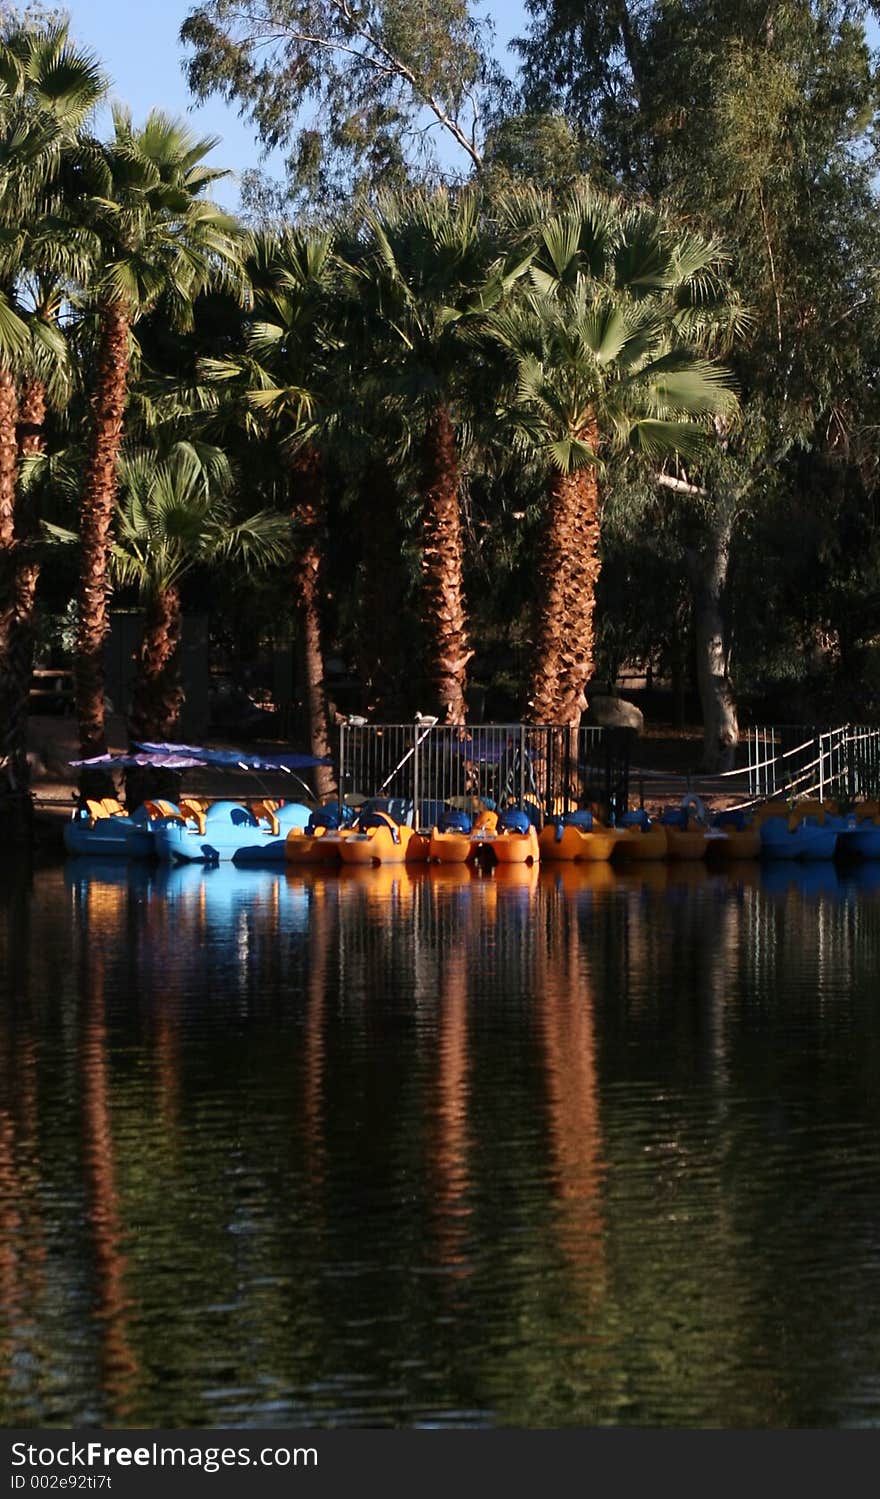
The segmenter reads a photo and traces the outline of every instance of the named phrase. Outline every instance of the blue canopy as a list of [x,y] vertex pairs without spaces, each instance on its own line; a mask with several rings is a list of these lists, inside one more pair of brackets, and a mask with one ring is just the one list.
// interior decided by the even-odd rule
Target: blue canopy
[[258,755],[248,754],[237,749],[221,750],[178,744],[137,742],[136,749],[152,754],[171,754],[191,756],[201,765],[233,769],[239,768],[257,771],[277,771],[288,772],[332,763],[331,757],[319,757],[301,754]]
[[132,754],[120,753],[107,753],[86,759],[72,760],[68,762],[72,767],[92,769],[134,768],[144,767],[177,770],[201,766],[204,762],[189,755],[178,753],[136,753]]
[[145,742],[136,744],[136,753],[109,753],[87,759],[73,760],[69,762],[74,768],[122,769],[143,767],[172,770],[191,768],[217,768],[286,773],[332,763],[329,757],[322,758],[299,754],[286,754],[267,756],[246,754],[238,750],[215,750],[195,746]]

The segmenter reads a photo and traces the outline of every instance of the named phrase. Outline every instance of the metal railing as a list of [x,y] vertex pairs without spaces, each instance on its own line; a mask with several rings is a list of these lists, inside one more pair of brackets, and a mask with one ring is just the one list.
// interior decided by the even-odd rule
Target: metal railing
[[748,777],[748,794],[754,798],[816,796],[820,801],[831,797],[848,800],[880,794],[880,728],[863,725],[844,725],[824,730],[814,726],[774,725],[755,727],[746,731],[747,763],[739,773]]
[[477,799],[501,806],[534,804],[544,815],[572,809],[586,801],[611,802],[617,811],[625,809],[628,794],[629,732],[586,727],[575,730],[560,726],[515,724],[458,726],[428,724],[423,720],[408,724],[344,725],[340,728],[340,795],[354,799],[389,799],[400,818],[422,824],[432,821],[440,807]]

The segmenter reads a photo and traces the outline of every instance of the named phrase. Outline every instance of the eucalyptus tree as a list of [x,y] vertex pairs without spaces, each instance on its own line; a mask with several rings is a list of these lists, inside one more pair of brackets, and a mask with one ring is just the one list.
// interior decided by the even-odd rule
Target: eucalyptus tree
[[[477,18],[467,0],[438,0],[415,11],[409,0],[378,0],[367,7],[348,0],[203,0],[191,9],[180,31],[188,50],[187,69],[191,89],[200,101],[218,93],[252,119],[264,146],[284,150],[289,192],[310,199],[351,199],[361,188],[400,188],[413,178],[437,180],[443,157],[456,157],[452,170],[458,174],[479,166],[491,97],[499,92],[500,78],[491,58],[491,23]],[[431,148],[437,135],[447,140],[442,156]]]
[[79,586],[75,693],[82,756],[89,757],[105,751],[103,644],[107,628],[107,585],[117,484],[116,467],[122,441],[135,327],[147,312],[160,305],[172,323],[184,328],[191,323],[194,298],[209,285],[232,281],[241,274],[242,236],[239,226],[206,195],[209,186],[226,174],[204,163],[216,140],[196,137],[186,125],[158,111],[151,112],[142,128],[134,126],[128,110],[115,108],[113,139],[93,152],[83,213],[101,241],[101,253],[89,294],[98,325],[91,427],[80,501],[81,572]]
[[22,500],[18,482],[21,459],[41,450],[47,401],[61,407],[69,395],[72,373],[68,346],[59,326],[61,311],[74,285],[82,285],[90,264],[91,237],[71,221],[67,167],[78,151],[80,131],[105,92],[106,82],[96,59],[71,43],[65,21],[14,19],[0,29],[0,726],[0,755],[8,788],[26,792],[29,775],[26,754],[27,712],[33,653],[33,613],[39,568],[32,518]]
[[594,669],[594,619],[602,524],[599,479],[606,454],[629,452],[655,463],[670,455],[695,456],[705,446],[710,419],[731,420],[738,404],[726,370],[700,353],[699,344],[709,328],[736,328],[738,309],[724,295],[718,243],[683,229],[650,207],[633,207],[581,183],[555,214],[540,194],[517,205],[518,216],[532,217],[537,243],[525,287],[511,305],[490,317],[490,330],[511,354],[517,390],[509,411],[521,448],[542,460],[548,473],[546,515],[538,565],[536,624],[528,704],[531,721],[576,726],[586,705],[585,689]]
[[466,189],[457,194],[417,192],[386,200],[366,215],[362,241],[347,266],[374,344],[365,382],[375,398],[403,408],[420,448],[419,494],[421,510],[422,627],[425,683],[432,707],[446,723],[464,723],[466,716],[467,665],[473,653],[469,640],[463,584],[463,543],[460,508],[461,444],[466,442],[481,370],[481,347],[488,313],[499,306],[526,268],[528,251],[509,254],[484,216],[478,191]]

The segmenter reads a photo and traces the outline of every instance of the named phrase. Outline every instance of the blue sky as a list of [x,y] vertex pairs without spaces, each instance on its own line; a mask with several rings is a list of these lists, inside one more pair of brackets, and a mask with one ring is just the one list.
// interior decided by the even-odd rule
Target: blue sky
[[[202,134],[222,136],[222,143],[209,159],[237,173],[259,163],[260,147],[248,124],[238,119],[235,109],[216,99],[194,110],[182,70],[183,51],[177,33],[190,8],[189,0],[67,0],[73,31],[79,41],[102,57],[113,82],[112,96],[128,104],[138,121],[154,106],[173,113],[189,112],[192,123]],[[521,0],[490,0],[480,6],[480,14],[491,16],[496,28],[500,56],[510,38],[526,29]],[[215,195],[230,207],[236,206],[237,192],[233,183],[225,193],[218,188]]]

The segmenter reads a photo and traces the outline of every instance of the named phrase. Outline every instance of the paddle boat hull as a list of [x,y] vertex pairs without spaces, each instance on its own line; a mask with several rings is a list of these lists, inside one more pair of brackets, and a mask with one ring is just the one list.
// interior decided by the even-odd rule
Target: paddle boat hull
[[763,858],[773,860],[790,860],[825,861],[833,859],[838,841],[838,831],[835,827],[822,825],[809,819],[799,821],[792,827],[786,818],[774,816],[765,820],[761,825],[761,854]]
[[355,866],[399,865],[405,863],[408,844],[414,835],[411,828],[383,823],[357,832],[352,832],[339,843],[342,865]]
[[548,823],[542,830],[538,839],[539,855],[542,860],[565,862],[604,862],[610,860],[617,847],[629,840],[629,831],[596,827],[586,829],[573,825],[558,827]]
[[759,858],[761,850],[760,826],[750,825],[740,829],[726,825],[717,830],[725,836],[710,838],[708,852],[711,857],[729,861],[739,861]]
[[64,826],[63,839],[66,852],[76,856],[99,856],[121,858],[148,858],[155,853],[154,833],[150,827],[139,826],[132,817],[121,815],[106,816],[92,822],[87,812],[74,817]]
[[204,813],[189,817],[185,821],[167,819],[155,828],[156,854],[165,861],[213,863],[234,859],[235,855],[248,846],[265,847],[272,831],[259,822],[247,808],[236,802],[221,801],[212,804]]
[[285,841],[285,860],[289,863],[299,865],[332,867],[341,861],[341,844],[351,833],[352,829],[334,830],[319,828],[310,833],[306,830],[294,829],[289,832]]
[[842,844],[842,851],[854,854],[865,859],[880,859],[880,824],[862,822],[853,830],[847,831],[840,840]]
[[430,850],[430,833],[413,830],[412,835],[408,841],[406,849],[406,862],[412,864],[416,863],[427,864],[429,860]]
[[540,859],[540,847],[538,834],[533,825],[526,833],[503,831],[486,838],[485,844],[491,851],[498,865],[536,865]]
[[430,862],[449,864],[465,864],[475,851],[475,842],[470,833],[455,831],[442,831],[435,826],[430,833],[428,858]]
[[63,839],[67,852],[75,856],[96,856],[121,858],[149,858],[156,854],[155,829],[167,819],[180,820],[181,814],[176,804],[162,800],[151,801],[139,806],[132,815],[126,814],[114,797],[100,802],[88,801],[85,808],[78,809],[64,828]]
[[625,836],[621,836],[613,851],[613,857],[622,861],[657,862],[666,858],[668,845],[666,829],[660,824],[653,824],[644,831],[639,827],[633,827],[625,830]]
[[664,828],[667,836],[667,857],[674,861],[699,861],[706,857],[710,839],[707,829],[681,828],[669,825]]
[[300,803],[288,803],[268,811],[259,819],[263,836],[262,842],[248,843],[239,847],[232,857],[236,864],[280,863],[285,861],[288,834],[292,831],[304,829],[311,813],[309,808]]

